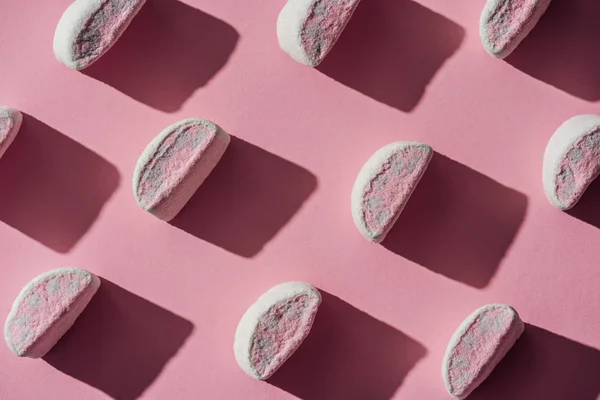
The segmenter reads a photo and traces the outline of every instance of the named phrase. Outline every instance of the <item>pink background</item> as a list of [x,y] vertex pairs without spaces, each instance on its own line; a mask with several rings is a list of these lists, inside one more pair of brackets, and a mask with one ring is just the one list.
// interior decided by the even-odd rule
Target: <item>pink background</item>
[[[9,399],[328,399],[448,399],[439,371],[446,343],[460,322],[474,309],[492,301],[512,304],[528,324],[524,337],[472,399],[596,399],[600,391],[600,210],[600,185],[596,185],[571,214],[550,207],[541,188],[541,159],[550,134],[566,119],[579,113],[600,113],[599,3],[591,0],[556,0],[532,36],[505,62],[490,58],[479,43],[478,20],[484,1],[426,0],[364,0],[334,51],[318,70],[297,64],[278,48],[274,25],[285,0],[150,0],[114,49],[85,73],[71,71],[53,59],[52,40],[56,23],[71,0],[0,0],[0,104],[15,106],[27,114],[20,135],[0,162],[0,252],[2,259],[0,314],[5,316],[20,288],[39,273],[61,266],[79,266],[102,276],[104,284],[81,318],[45,360],[18,359],[0,345],[0,399]],[[172,225],[157,220],[136,206],[130,183],[136,160],[149,141],[167,125],[190,115],[212,119],[236,137],[221,164]],[[232,350],[234,331],[246,308],[271,285],[290,280],[309,281],[327,293],[314,330],[300,351],[268,383],[251,380],[237,367]],[[350,213],[350,190],[361,166],[377,148],[396,140],[424,141],[438,152],[395,229],[383,245],[368,244],[355,229]]]

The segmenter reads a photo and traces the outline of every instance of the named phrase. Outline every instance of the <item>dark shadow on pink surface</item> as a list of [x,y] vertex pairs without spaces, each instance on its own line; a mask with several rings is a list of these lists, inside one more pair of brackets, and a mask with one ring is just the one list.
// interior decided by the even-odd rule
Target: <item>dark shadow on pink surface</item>
[[580,200],[572,209],[566,212],[570,215],[600,229],[600,209],[598,206],[600,203],[600,180],[595,180],[588,188]]
[[193,330],[193,323],[166,310],[102,278],[101,285],[97,293],[71,329],[43,359],[58,370],[102,391],[113,398],[120,400],[134,400],[140,397],[144,391],[160,374],[163,368],[182,346]]
[[524,333],[504,359],[496,368],[484,383],[469,396],[470,400],[595,400],[600,394],[600,351],[558,335],[533,325],[527,324]]
[[464,29],[450,20],[413,1],[407,0],[364,0],[357,8],[351,20],[333,49],[320,66],[318,70],[343,84],[376,100],[403,111],[412,111],[422,98],[429,83],[440,68],[459,48],[465,35]]
[[323,302],[319,310],[311,333],[295,354],[269,379],[269,383],[282,389],[303,400],[329,400],[333,399],[356,400],[390,400],[409,372],[428,353],[424,346],[405,334],[357,309],[344,301],[323,291]]
[[171,224],[201,239],[244,257],[252,257],[259,253],[262,249],[292,217],[315,190],[317,186],[317,179],[311,172],[289,161],[236,137],[232,137],[232,141],[220,162],[189,202]]
[[174,112],[180,109],[183,104],[197,89],[206,85],[227,62],[235,48],[239,35],[231,25],[177,0],[148,0],[118,42],[100,60],[82,72],[87,75],[107,84],[135,99],[152,107],[167,112]]
[[600,53],[596,51],[597,43],[596,38],[600,37],[600,26],[596,18],[600,13],[600,2],[592,0],[553,0],[544,16],[540,20],[535,28],[513,53],[507,58],[507,62],[516,68],[535,78],[582,99],[590,101],[596,101],[600,99]]
[[92,151],[33,117],[25,114],[23,124],[15,140],[0,161],[0,185],[4,194],[0,197],[0,220],[50,248],[61,253],[67,253],[89,229],[100,213],[104,205],[119,186],[120,176],[116,167]]
[[488,285],[512,243],[524,219],[528,202],[525,195],[502,185],[488,177],[443,155],[436,153],[422,179],[397,222],[382,244],[391,251],[423,266],[432,271],[474,287],[483,288]]

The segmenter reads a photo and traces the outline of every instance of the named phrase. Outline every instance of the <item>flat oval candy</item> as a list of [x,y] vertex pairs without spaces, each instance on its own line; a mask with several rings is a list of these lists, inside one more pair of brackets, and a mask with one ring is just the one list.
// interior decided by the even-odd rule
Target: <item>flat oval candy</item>
[[0,158],[2,157],[15,138],[21,126],[23,118],[22,114],[18,110],[8,107],[0,107]]
[[314,67],[320,64],[331,50],[347,25],[361,0],[288,0],[278,17],[277,26],[277,33],[280,47],[296,61],[303,64]]
[[456,398],[464,399],[486,379],[497,365],[513,346],[524,330],[524,324],[517,313],[512,307],[502,304],[491,304],[480,308],[470,315],[459,327],[450,341],[442,365],[442,374],[444,382],[449,393]]
[[5,340],[10,350],[19,357],[39,358],[44,356],[72,326],[88,304],[100,286],[100,278],[85,270],[77,268],[61,268],[43,274],[35,278],[26,286],[22,290],[15,301],[5,323]]
[[489,54],[497,58],[503,59],[513,52],[521,42],[532,30],[546,11],[550,3],[550,0],[487,0],[481,15],[480,22],[480,34],[483,46]]
[[234,352],[236,360],[241,369],[251,377],[261,380],[265,380],[272,376],[299,347],[310,332],[321,301],[321,296],[317,289],[307,283],[295,282],[289,282],[275,286],[259,298],[246,312],[240,321],[235,335]]
[[383,147],[377,151],[364,165],[357,178],[352,192],[351,201],[352,216],[357,227],[361,234],[371,242],[380,243],[391,229],[403,210],[409,199],[425,172],[434,154],[433,149],[428,145],[416,142],[396,142]]
[[134,194],[139,205],[145,210],[162,220],[169,221],[177,215],[201,185],[219,161],[230,143],[230,136],[217,125],[209,121],[198,118],[193,118],[181,121],[166,128],[149,144],[141,156],[135,169],[133,180],[133,186]]
[[551,204],[561,210],[567,210],[573,207],[581,198],[589,186],[600,174],[600,116],[594,115],[579,115],[568,120],[558,128],[548,143],[544,156],[543,169],[543,182],[544,190]]
[[55,30],[54,43],[54,52],[57,59],[71,69],[82,70],[96,61],[110,49],[118,40],[147,0],[75,0],[64,12]]

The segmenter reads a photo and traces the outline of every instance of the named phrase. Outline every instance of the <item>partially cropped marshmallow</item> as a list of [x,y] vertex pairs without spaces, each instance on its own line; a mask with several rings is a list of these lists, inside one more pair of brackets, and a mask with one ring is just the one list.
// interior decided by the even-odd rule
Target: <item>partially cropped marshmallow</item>
[[22,114],[18,110],[8,107],[0,107],[0,158],[2,157],[15,138],[21,126],[23,118]]
[[600,175],[600,116],[594,115],[579,115],[568,120],[560,126],[551,138],[545,151],[543,165],[543,184],[545,192],[551,204],[561,210],[567,210],[573,207],[581,198],[588,187]]
[[442,376],[448,392],[457,399],[465,399],[485,380],[513,346],[524,330],[524,324],[517,313],[512,307],[502,304],[492,304],[479,308],[474,312],[462,323],[454,334],[450,341],[442,363]]
[[234,354],[239,367],[250,376],[260,380],[265,380],[272,376],[299,347],[310,332],[321,301],[321,296],[318,290],[311,285],[300,282],[288,282],[273,287],[259,298],[246,312],[240,321],[236,332],[234,346]]
[[139,205],[145,210],[162,220],[169,221],[177,215],[212,171],[219,161],[230,143],[230,136],[218,126],[212,122],[198,118],[193,118],[178,122],[164,129],[147,147],[141,156],[136,166],[133,178],[133,188],[135,197]]
[[364,165],[357,178],[351,196],[351,208],[354,221],[361,234],[371,242],[379,243],[384,240],[403,210],[426,170],[434,154],[433,149],[428,145],[416,142],[395,142],[381,148]]
[[546,11],[549,5],[551,0],[487,0],[480,18],[480,34],[483,46],[489,54],[497,58],[503,59],[515,50],[518,46],[532,30]]
[[56,28],[54,39],[54,52],[57,59],[71,69],[82,70],[96,61],[114,45],[146,2],[146,0],[75,0],[66,10],[62,16]]
[[6,321],[4,330],[6,343],[11,351],[18,356],[22,357],[39,358],[45,355],[71,327],[79,316],[84,310],[100,286],[100,278],[85,270],[77,268],[61,268],[43,274],[37,277],[24,287],[15,301]]
[[280,47],[296,61],[303,64],[314,67],[320,64],[333,47],[348,23],[360,0],[288,0],[280,13],[277,23],[277,33]]

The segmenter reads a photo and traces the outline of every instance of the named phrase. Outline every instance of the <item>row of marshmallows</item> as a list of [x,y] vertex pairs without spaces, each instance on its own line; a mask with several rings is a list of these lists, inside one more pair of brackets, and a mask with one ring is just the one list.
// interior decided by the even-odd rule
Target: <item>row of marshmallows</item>
[[[76,0],[65,11],[56,28],[53,47],[56,58],[71,69],[82,70],[95,62],[113,46],[143,6],[147,0]],[[361,0],[289,0],[280,12],[277,23],[277,34],[280,47],[297,62],[314,67],[320,64],[334,46],[359,4]],[[515,1],[509,0],[487,0],[480,19],[480,34],[483,46],[493,57],[502,58],[508,56],[531,31],[548,8],[550,0]]]
[[[190,118],[178,122],[164,129],[147,147],[139,159],[133,175],[133,189],[136,200],[141,207],[162,220],[169,221],[177,215],[202,184],[222,157],[231,139],[229,134],[213,122],[199,118]],[[378,243],[382,241],[395,223],[426,170],[434,152],[430,146],[415,142],[395,142],[380,149],[365,163],[356,180],[351,197],[351,212],[358,230],[370,241]],[[569,210],[579,201],[588,187],[600,173],[600,115],[580,115],[567,120],[552,136],[545,151],[543,166],[543,186],[550,203],[561,210]],[[0,107],[0,158],[14,140],[21,126],[23,116],[19,111],[8,107]]]
[[[287,282],[275,286],[262,295],[248,309],[239,322],[235,335],[234,346],[234,356],[241,369],[254,379],[265,380],[271,377],[300,346],[311,330],[322,300],[320,292],[310,284],[299,282]],[[7,345],[14,354],[21,357],[40,358],[47,354],[73,325],[97,292],[101,284],[100,278],[86,270],[75,268],[62,268],[41,274],[25,286],[16,299],[5,323],[5,337]],[[524,324],[515,309],[503,304],[491,304],[480,308],[470,315],[459,327],[451,338],[442,363],[442,375],[449,394],[461,399],[466,397],[483,382],[512,347],[524,331]],[[63,340],[69,340],[68,334]]]

